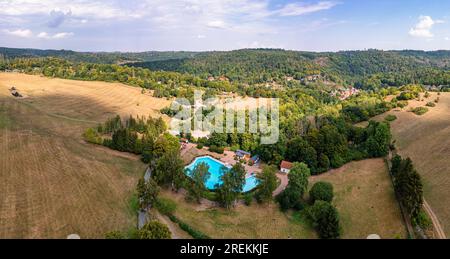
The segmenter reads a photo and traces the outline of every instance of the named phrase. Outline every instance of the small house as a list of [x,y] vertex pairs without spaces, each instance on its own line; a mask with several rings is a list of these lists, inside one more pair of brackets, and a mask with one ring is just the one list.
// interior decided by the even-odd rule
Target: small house
[[246,161],[249,161],[251,157],[251,153],[241,150],[237,150],[236,153],[237,158],[241,160],[242,159]]
[[254,164],[256,164],[260,161],[260,157],[258,155],[256,155],[254,156],[249,160]]
[[280,166],[280,170],[282,173],[289,174],[291,169],[292,169],[293,165],[293,163],[286,161],[282,161],[282,162]]

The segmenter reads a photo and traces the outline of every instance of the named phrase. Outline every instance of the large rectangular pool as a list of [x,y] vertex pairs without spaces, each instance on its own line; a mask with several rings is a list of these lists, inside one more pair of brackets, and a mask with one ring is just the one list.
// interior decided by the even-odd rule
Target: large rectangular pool
[[[222,184],[221,178],[224,172],[228,171],[232,167],[226,167],[224,163],[220,162],[220,161],[208,156],[204,156],[206,157],[201,157],[197,158],[189,165],[185,168],[185,172],[190,178],[192,172],[198,164],[204,163],[209,166],[210,178],[205,182],[206,187],[210,190],[215,190],[217,184]],[[243,193],[248,192],[256,188],[259,184],[259,180],[254,176],[247,177],[243,188]],[[223,172],[222,168],[226,169]]]

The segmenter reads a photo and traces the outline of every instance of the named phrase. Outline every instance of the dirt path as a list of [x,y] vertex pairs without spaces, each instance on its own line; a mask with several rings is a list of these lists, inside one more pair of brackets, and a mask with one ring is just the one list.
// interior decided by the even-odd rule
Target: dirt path
[[424,198],[423,207],[431,219],[438,239],[446,239],[446,236],[440,223],[437,217],[434,213],[429,205],[425,199]]
[[172,234],[172,239],[192,239],[192,237],[187,233],[179,228],[180,227],[165,216],[160,214],[158,211],[154,210],[151,212],[155,215],[159,222],[163,223],[163,224],[167,225],[167,226]]
[[275,197],[276,196],[286,189],[287,186],[289,182],[288,177],[288,175],[284,174],[277,173],[278,180],[279,178],[280,180],[280,184],[277,189],[273,192],[273,196]]

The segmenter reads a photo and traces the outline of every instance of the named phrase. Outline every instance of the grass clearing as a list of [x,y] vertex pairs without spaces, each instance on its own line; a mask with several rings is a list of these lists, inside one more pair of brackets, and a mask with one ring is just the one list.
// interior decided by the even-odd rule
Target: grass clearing
[[226,238],[257,239],[272,238],[276,239],[289,238],[299,239],[304,238],[317,238],[315,231],[306,224],[301,221],[295,216],[282,213],[279,209],[277,204],[274,203],[265,205],[259,205],[255,203],[251,206],[240,205],[235,209],[231,211],[227,211],[219,208],[213,209],[206,209],[196,204],[187,203],[184,199],[183,195],[173,193],[165,190],[161,195],[164,199],[168,199],[173,201],[178,205],[174,215],[194,228],[199,230],[213,238],[228,239]]
[[372,159],[356,162],[352,162],[340,168],[319,176],[314,176],[310,178],[310,188],[315,182],[324,181],[333,184],[335,196],[333,202],[338,210],[343,230],[342,237],[353,239],[364,239],[371,234],[377,234],[386,239],[401,238],[406,238],[406,232],[400,211],[386,166],[382,159]]
[[392,131],[398,152],[404,157],[410,157],[419,173],[423,177],[425,198],[438,218],[447,236],[450,236],[450,128],[450,93],[441,93],[438,97],[438,93],[430,92],[430,99],[440,98],[439,103],[427,113],[422,116],[417,116],[407,110],[426,105],[427,100],[423,101],[410,101],[409,106],[401,110],[397,109],[377,117],[374,119],[380,121],[388,114],[394,114],[399,118],[391,124]]

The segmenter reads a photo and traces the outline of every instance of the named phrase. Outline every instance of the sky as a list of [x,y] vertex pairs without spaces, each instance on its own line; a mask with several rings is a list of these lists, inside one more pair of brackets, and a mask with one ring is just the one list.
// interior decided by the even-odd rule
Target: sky
[[0,46],[22,48],[57,49],[69,49],[79,51],[130,51],[134,52],[156,50],[162,51],[173,50],[201,51],[218,50],[229,50],[247,48],[280,48],[293,50],[316,51],[361,50],[372,48],[388,50],[395,49],[414,49],[427,50],[450,49],[450,1],[445,0],[250,0],[42,0],[0,0]]

